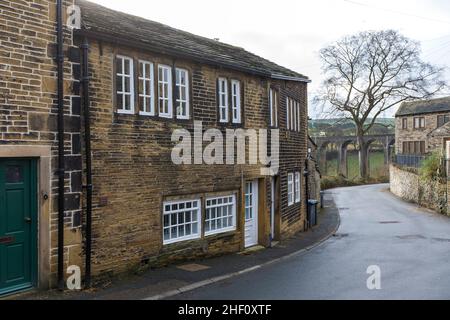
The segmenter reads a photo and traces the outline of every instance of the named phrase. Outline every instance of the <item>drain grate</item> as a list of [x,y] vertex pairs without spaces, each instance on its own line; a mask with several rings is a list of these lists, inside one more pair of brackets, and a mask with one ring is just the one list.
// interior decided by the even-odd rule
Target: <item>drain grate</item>
[[446,238],[432,238],[432,240],[439,242],[450,242],[450,239]]
[[406,235],[402,236],[397,236],[397,238],[404,240],[412,240],[427,239],[424,236],[420,235]]
[[195,272],[205,270],[211,268],[208,266],[203,265],[192,263],[194,264],[189,264],[181,265],[177,266],[177,268],[185,271],[191,272]]
[[346,233],[335,233],[337,234],[333,234],[333,237],[338,239],[347,237],[350,235]]

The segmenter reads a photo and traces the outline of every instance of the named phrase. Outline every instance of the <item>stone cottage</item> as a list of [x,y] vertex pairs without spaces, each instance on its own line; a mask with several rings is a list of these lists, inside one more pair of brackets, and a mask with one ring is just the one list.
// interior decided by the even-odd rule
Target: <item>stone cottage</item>
[[436,99],[410,102],[403,103],[396,114],[396,154],[405,154],[422,155],[430,153],[436,150],[444,150],[446,142],[450,136],[448,129],[448,123],[450,119],[450,97]]
[[[238,252],[255,245],[270,246],[272,241],[285,238],[305,229],[307,200],[304,174],[308,148],[307,123],[307,77],[264,59],[240,48],[178,30],[161,24],[112,10],[84,0],[68,1],[38,0],[31,2],[3,0],[0,9],[1,37],[0,60],[0,295],[28,288],[63,287],[68,266],[78,266],[89,277],[112,276],[143,265],[158,266],[183,260]],[[268,170],[268,164],[249,160],[238,164],[232,161],[239,156],[234,146],[222,155],[214,151],[215,160],[210,164],[202,157],[212,142],[230,132],[245,132],[249,137],[244,149],[248,154],[261,143],[261,130],[268,130],[268,154],[273,160],[279,155],[278,170]],[[192,137],[191,149],[183,149],[181,163],[174,162],[174,149]],[[77,20],[81,16],[81,28],[71,29],[64,22]],[[279,135],[279,150],[271,148],[276,139]]]

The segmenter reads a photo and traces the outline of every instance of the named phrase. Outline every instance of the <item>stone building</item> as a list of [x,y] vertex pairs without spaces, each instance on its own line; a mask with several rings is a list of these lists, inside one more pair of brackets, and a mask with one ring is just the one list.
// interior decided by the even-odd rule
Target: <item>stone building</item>
[[410,154],[421,155],[430,153],[436,150],[444,151],[446,141],[450,136],[448,129],[448,123],[450,119],[450,97],[422,101],[406,102],[401,105],[396,115],[396,154]]
[[[305,229],[307,200],[304,174],[308,148],[307,125],[307,77],[236,47],[171,28],[161,24],[111,10],[83,0],[74,1],[81,10],[81,29],[73,30],[64,25],[60,34],[54,21],[66,21],[68,17],[60,15],[73,1],[64,1],[62,11],[53,0],[17,1],[4,0],[0,8],[0,23],[2,30],[0,41],[0,239],[0,294],[32,287],[47,288],[61,283],[68,267],[75,265],[97,277],[112,276],[143,265],[156,266],[183,260],[236,252],[255,245],[270,246],[271,241],[285,238]],[[274,158],[279,153],[279,170],[269,171],[266,163],[247,161],[241,164],[226,161],[227,152],[220,156],[215,149],[215,163],[209,164],[199,157],[218,136],[240,129],[260,130],[269,129],[269,151],[273,143],[272,136],[279,132],[279,152],[269,153]],[[177,132],[184,133],[184,143],[192,138],[192,152],[183,153],[184,163],[178,164],[173,161],[174,148],[181,144]],[[245,150],[250,152],[261,138],[252,141],[252,131],[244,131],[251,136]],[[63,52],[58,51],[58,37],[63,34]],[[58,53],[63,53],[64,61],[58,69]],[[25,205],[7,206],[8,201]],[[86,195],[92,189],[92,202]],[[82,110],[90,110],[88,119]],[[85,266],[87,253],[90,259]]]

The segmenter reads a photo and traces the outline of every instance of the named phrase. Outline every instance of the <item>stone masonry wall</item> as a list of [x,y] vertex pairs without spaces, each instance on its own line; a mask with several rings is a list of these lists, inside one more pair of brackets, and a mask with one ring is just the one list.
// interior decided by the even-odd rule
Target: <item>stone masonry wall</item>
[[[216,81],[218,76],[241,80],[244,99],[243,128],[268,128],[269,117],[268,102],[268,81],[258,77],[161,55],[125,47],[119,47],[91,38],[89,65],[91,80],[91,99],[94,201],[93,206],[93,272],[97,275],[112,275],[143,264],[160,265],[175,261],[239,251],[243,249],[242,187],[244,182],[259,178],[263,187],[263,194],[270,195],[269,178],[260,176],[260,165],[191,165],[175,166],[171,160],[171,152],[174,145],[170,138],[174,129],[183,128],[193,132],[193,121],[202,121],[204,129],[216,128],[222,131],[241,126],[217,124]],[[159,63],[189,69],[191,89],[191,119],[184,121],[145,116],[116,114],[113,103],[114,59],[118,52],[124,55],[153,62],[155,66]],[[237,231],[169,245],[162,245],[162,203],[166,200],[183,199],[195,196],[203,199],[208,195],[226,194],[234,191],[238,196]],[[280,88],[281,166],[281,233],[287,235],[303,230],[305,215],[304,204],[287,207],[287,171],[302,170],[306,153],[306,124],[307,120],[306,85],[302,84],[291,85],[282,80],[274,84]],[[285,102],[287,94],[302,101],[302,133],[286,132]],[[269,201],[264,201],[264,217],[268,217],[270,208]],[[304,182],[302,178],[302,201],[304,198]]]
[[[50,221],[39,221],[39,225],[50,223],[50,271],[53,277],[50,285],[54,284],[57,256],[57,168],[57,90],[55,54],[56,32],[56,0],[1,0],[0,6],[0,145],[51,146],[51,188],[49,196],[50,206]],[[81,191],[81,164],[79,83],[76,78],[79,74],[79,58],[78,49],[73,47],[71,31],[65,29],[65,76],[64,83],[66,132],[65,137],[66,169],[66,212],[65,223],[66,227],[65,258],[66,266],[72,264],[81,265],[81,232],[80,228],[81,207],[80,203]],[[73,1],[64,1],[65,6],[71,5]]]
[[413,202],[441,213],[447,213],[447,184],[436,182],[438,181],[423,181],[418,174],[412,171],[408,171],[400,168],[394,165],[390,165],[390,189],[393,194],[407,201]]

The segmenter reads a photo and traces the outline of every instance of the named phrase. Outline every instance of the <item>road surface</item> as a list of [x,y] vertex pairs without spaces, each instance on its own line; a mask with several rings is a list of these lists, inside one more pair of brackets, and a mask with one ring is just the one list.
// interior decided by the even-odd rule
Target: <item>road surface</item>
[[[330,190],[341,216],[341,225],[336,235],[318,247],[308,252],[274,264],[244,275],[173,297],[173,299],[229,299],[233,300],[250,299],[436,299],[450,299],[450,219],[398,199],[388,191],[388,185],[371,185]],[[367,279],[375,273],[367,274],[369,266],[376,266],[371,271],[379,269],[380,277],[372,277],[369,282],[372,287],[380,283],[381,289],[368,290]]]

